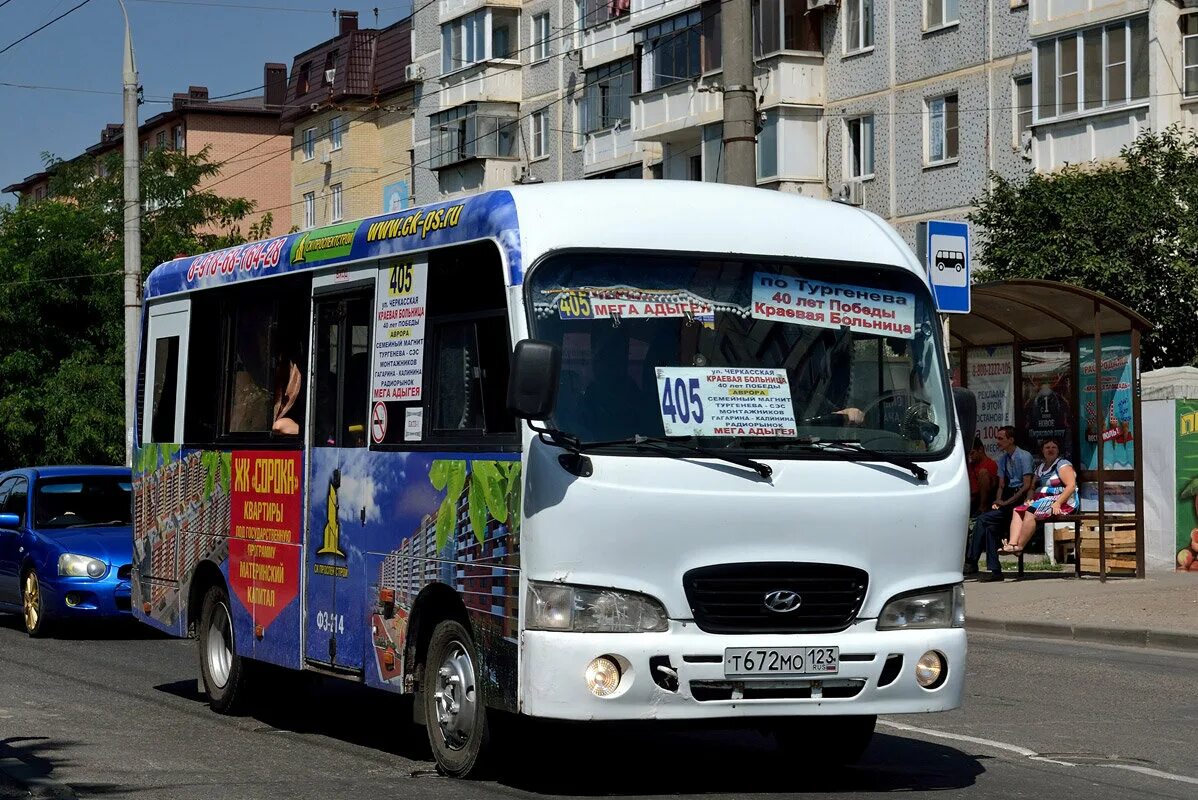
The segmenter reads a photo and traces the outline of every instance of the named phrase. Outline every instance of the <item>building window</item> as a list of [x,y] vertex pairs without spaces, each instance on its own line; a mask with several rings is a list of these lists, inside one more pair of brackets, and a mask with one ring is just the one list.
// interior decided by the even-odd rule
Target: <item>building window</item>
[[846,0],[847,24],[845,39],[845,49],[846,53],[856,52],[874,46],[874,5],[873,0]]
[[847,173],[850,178],[863,180],[874,177],[874,115],[869,115],[846,120],[846,130],[848,165]]
[[[1141,17],[1075,32],[1037,43],[1034,50],[1035,98],[1035,120],[1039,121],[1072,114],[1082,110],[1095,110],[1148,98],[1148,17]],[[1198,43],[1192,46],[1198,56]],[[1194,88],[1198,91],[1198,73]]]
[[574,18],[573,41],[574,48],[582,45],[582,35],[585,27],[586,9],[586,0],[574,0]]
[[304,130],[302,147],[303,151],[304,161],[308,161],[313,159],[315,154],[316,128],[309,128]]
[[958,0],[925,0],[925,30],[930,30],[957,23],[959,18]]
[[678,82],[695,78],[707,71],[720,68],[721,63],[719,2],[663,21],[636,32],[636,36],[641,63],[641,91],[650,91]]
[[1013,92],[1015,103],[1014,146],[1018,149],[1023,148],[1023,140],[1025,132],[1030,132],[1032,123],[1032,80],[1030,76],[1018,78],[1013,81]]
[[779,173],[778,157],[779,133],[779,121],[778,108],[765,112],[765,119],[757,136],[756,156],[757,180],[776,178]]
[[632,58],[607,64],[587,72],[584,79],[584,88],[581,125],[583,133],[592,133],[629,123],[631,114],[631,96],[634,84],[633,65]]
[[532,19],[532,57],[535,62],[550,57],[550,13],[536,14]]
[[332,150],[338,150],[342,149],[343,137],[343,122],[342,117],[338,116],[331,119],[330,124],[330,130],[331,146]]
[[584,20],[583,27],[587,28],[605,24],[612,20],[628,16],[631,10],[631,0],[579,0]]
[[1186,96],[1198,96],[1198,14],[1192,14],[1181,17],[1180,22],[1183,39],[1184,61],[1184,91]]
[[928,122],[927,133],[927,164],[932,165],[955,160],[958,156],[958,141],[959,137],[958,118],[958,95],[952,94],[927,101]]
[[338,55],[338,50],[334,49],[327,53],[325,61],[324,70],[322,77],[322,85],[329,86],[334,82],[330,78],[335,79],[335,72]]
[[332,202],[332,210],[331,221],[336,222],[343,220],[343,201],[342,184],[335,184],[331,186]]
[[182,151],[185,147],[184,128],[182,125],[176,125],[173,129],[173,137],[174,149]]
[[304,215],[304,225],[305,229],[309,229],[315,227],[316,222],[315,217],[315,196],[314,192],[308,192],[303,195]]
[[783,50],[811,51],[818,52],[822,51],[821,40],[822,17],[818,14],[809,14],[806,0],[752,0],[754,56],[758,57]]
[[156,148],[161,150],[166,148],[167,144],[167,131],[163,130],[156,133]]
[[[515,55],[518,32],[519,11],[485,8],[442,25],[442,73],[447,74],[485,60],[510,58]],[[487,34],[488,26],[491,33],[489,40]]]
[[533,112],[530,118],[531,138],[531,158],[536,159],[546,157],[548,153],[548,115],[544,110]]
[[475,158],[516,158],[516,140],[519,135],[518,120],[515,114],[480,114],[476,104],[470,103],[430,116],[431,168],[438,168]]
[[310,76],[311,62],[305,62],[300,66],[299,77],[297,83],[297,95],[302,96],[306,94],[310,91]]

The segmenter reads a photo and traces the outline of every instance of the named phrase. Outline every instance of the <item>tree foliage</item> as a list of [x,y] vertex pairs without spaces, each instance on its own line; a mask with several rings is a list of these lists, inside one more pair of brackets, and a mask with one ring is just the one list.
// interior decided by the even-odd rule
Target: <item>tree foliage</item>
[[[46,161],[53,175],[48,200],[0,209],[0,392],[0,468],[49,463],[121,463],[124,457],[123,172],[119,153],[100,160]],[[246,241],[238,226],[254,208],[249,200],[225,197],[198,187],[215,179],[221,166],[208,160],[207,150],[193,156],[167,149],[148,152],[140,174],[143,213],[141,223],[143,279],[156,264],[173,258]],[[247,232],[256,239],[270,231],[270,219],[265,218]]]
[[969,219],[978,227],[982,263],[987,279],[1036,278],[1059,281],[1099,291],[1145,316],[1154,326],[1142,341],[1145,369],[1191,364],[1198,356],[1198,193],[1198,132],[1173,126],[1162,132],[1146,132],[1122,150],[1121,162],[1101,165],[1072,165],[1052,174],[1029,173],[1012,182],[994,174],[990,189]]

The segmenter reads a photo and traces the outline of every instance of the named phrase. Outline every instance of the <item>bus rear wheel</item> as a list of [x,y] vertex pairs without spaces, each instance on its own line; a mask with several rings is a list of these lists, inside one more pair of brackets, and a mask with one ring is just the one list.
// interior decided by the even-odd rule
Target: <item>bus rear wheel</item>
[[439,769],[448,776],[461,778],[478,775],[484,765],[490,746],[488,720],[482,689],[477,677],[477,654],[471,635],[461,623],[453,620],[443,620],[435,628],[428,647],[423,672],[425,684],[421,693],[424,720],[432,752]]
[[212,709],[221,714],[235,714],[244,708],[249,693],[247,687],[251,664],[237,654],[228,593],[223,586],[214,585],[205,593],[201,608],[198,636],[202,679]]
[[773,722],[770,729],[780,750],[788,757],[808,764],[840,766],[855,764],[865,752],[873,736],[877,717],[873,715],[846,715],[842,716],[792,718]]

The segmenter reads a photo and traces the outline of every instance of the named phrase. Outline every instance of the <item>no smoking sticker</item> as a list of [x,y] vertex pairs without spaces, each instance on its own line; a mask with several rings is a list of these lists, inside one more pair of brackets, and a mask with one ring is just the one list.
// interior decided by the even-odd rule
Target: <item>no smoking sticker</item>
[[373,442],[376,444],[382,443],[386,437],[388,418],[385,404],[381,402],[376,402],[373,407],[371,417],[371,431]]

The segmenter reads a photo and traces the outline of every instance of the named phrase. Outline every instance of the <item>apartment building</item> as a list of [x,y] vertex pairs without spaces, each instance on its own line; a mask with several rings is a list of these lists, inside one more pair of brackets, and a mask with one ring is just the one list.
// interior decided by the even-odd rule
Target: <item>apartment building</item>
[[291,147],[289,192],[294,224],[303,230],[406,208],[413,203],[413,131],[414,85],[408,68],[411,63],[412,27],[408,18],[381,29],[358,28],[358,12],[339,11],[337,36],[295,55],[287,90],[287,102],[281,121]]
[[[291,224],[289,166],[279,156],[287,151],[289,139],[279,129],[286,82],[286,65],[267,63],[264,67],[264,95],[235,99],[211,99],[207,86],[190,86],[187,92],[173,94],[170,109],[149,118],[139,126],[139,142],[143,154],[154,148],[173,148],[194,156],[207,148],[210,161],[227,163],[221,173],[200,183],[199,190],[211,188],[222,196],[246,198],[253,202],[257,210],[240,223],[244,230],[259,221],[266,211],[272,209],[272,234],[286,233]],[[123,125],[108,124],[101,133],[99,141],[69,161],[100,158],[123,149]],[[17,193],[19,203],[44,199],[48,192],[50,173],[43,171],[5,187],[2,191]]]
[[415,125],[415,183],[418,202],[430,202],[516,183],[582,178],[581,150],[576,144],[572,97],[582,78],[576,44],[577,10],[572,0],[441,0],[414,15],[414,69],[423,79]]

